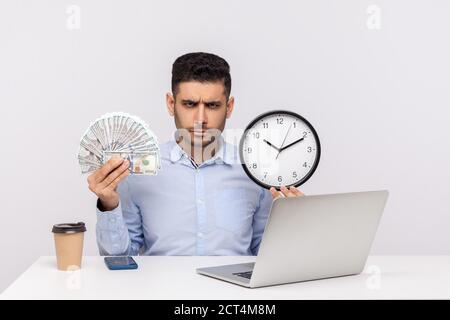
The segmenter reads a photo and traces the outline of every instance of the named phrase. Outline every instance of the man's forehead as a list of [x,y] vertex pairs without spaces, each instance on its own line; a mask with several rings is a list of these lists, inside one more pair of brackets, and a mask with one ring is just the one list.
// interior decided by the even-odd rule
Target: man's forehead
[[225,93],[225,89],[224,85],[222,81],[212,82],[206,82],[190,81],[188,82],[182,82],[178,85],[177,96],[178,99],[197,101],[201,100],[206,101],[215,101],[219,100],[226,99]]

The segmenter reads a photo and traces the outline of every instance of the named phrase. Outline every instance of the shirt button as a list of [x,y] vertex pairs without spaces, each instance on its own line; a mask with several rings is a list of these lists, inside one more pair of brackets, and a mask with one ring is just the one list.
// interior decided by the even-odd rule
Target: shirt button
[[203,233],[201,232],[199,232],[197,233],[198,237],[202,238],[203,237]]
[[111,218],[108,220],[112,223],[115,223],[116,222],[116,218]]
[[204,202],[202,199],[198,199],[198,204],[202,205]]

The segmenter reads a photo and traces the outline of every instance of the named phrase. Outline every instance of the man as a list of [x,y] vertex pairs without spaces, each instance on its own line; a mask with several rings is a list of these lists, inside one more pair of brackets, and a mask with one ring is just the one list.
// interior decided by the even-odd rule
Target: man
[[[228,63],[223,59],[210,53],[190,53],[177,58],[173,65],[172,76],[172,92],[166,95],[167,110],[174,119],[177,130],[173,140],[161,145],[162,170],[155,176],[134,175],[128,176],[128,162],[115,157],[88,177],[89,189],[98,196],[97,209],[97,241],[101,255],[256,255],[273,198],[281,196],[274,188],[269,191],[258,186],[247,177],[240,165],[235,147],[225,142],[221,134],[234,108],[234,99],[231,95],[231,79]],[[301,196],[301,192],[295,188],[284,188],[280,191],[286,196]]]

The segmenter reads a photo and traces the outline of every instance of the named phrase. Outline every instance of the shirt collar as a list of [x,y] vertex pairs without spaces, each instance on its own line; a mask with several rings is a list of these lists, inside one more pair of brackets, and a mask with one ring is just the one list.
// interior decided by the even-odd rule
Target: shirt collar
[[[219,164],[225,164],[232,165],[234,161],[235,150],[233,146],[227,143],[221,134],[219,137],[219,149],[213,157],[204,162],[205,164],[213,162]],[[177,144],[175,140],[172,140],[172,146],[170,150],[170,160],[172,163],[180,161],[183,157],[190,160],[190,156]]]

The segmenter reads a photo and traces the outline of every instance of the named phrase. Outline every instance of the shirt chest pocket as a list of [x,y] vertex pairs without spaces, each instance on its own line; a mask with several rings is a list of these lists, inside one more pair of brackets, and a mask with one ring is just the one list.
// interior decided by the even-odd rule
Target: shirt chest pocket
[[247,191],[243,188],[227,188],[219,191],[214,198],[214,214],[215,224],[217,227],[240,235],[251,231],[253,219],[253,215],[255,208],[254,201],[248,196]]

